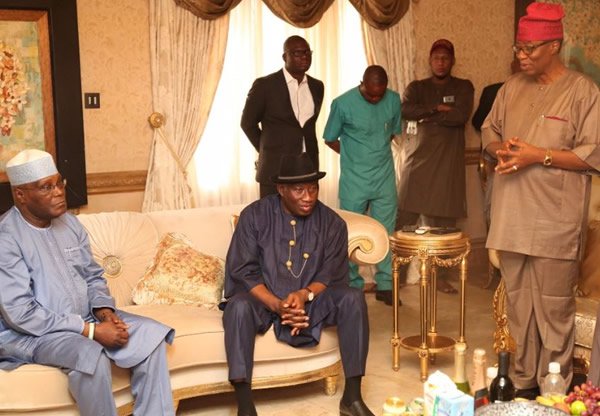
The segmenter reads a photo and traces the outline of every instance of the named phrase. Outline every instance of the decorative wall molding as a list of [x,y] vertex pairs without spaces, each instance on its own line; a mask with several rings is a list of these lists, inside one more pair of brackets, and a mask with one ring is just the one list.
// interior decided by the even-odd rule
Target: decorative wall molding
[[87,175],[87,189],[89,195],[109,194],[113,193],[134,192],[143,192],[145,188],[147,174],[147,170],[142,170],[138,171],[123,171],[113,172],[91,173]]

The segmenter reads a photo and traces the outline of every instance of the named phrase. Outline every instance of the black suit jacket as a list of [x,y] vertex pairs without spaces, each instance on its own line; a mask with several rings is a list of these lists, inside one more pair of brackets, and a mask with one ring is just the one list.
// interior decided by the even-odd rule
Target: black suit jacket
[[472,120],[472,124],[476,130],[481,131],[481,128],[484,121],[491,109],[497,94],[499,90],[503,83],[492,84],[485,87],[482,92],[480,98],[478,107],[473,116]]
[[289,92],[282,69],[272,74],[256,79],[248,94],[241,118],[241,127],[252,144],[259,153],[256,171],[256,179],[258,183],[271,184],[270,178],[278,173],[282,154],[301,154],[303,138],[306,144],[306,150],[317,169],[319,165],[318,152],[318,147],[315,124],[322,105],[324,90],[322,82],[307,75],[307,80],[314,102],[314,115],[301,127],[294,114],[290,99]]

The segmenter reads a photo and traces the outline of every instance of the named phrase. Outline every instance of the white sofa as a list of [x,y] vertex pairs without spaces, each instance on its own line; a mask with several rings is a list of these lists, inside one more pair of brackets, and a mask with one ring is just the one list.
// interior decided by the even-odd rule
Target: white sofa
[[[95,258],[105,268],[108,284],[119,308],[154,318],[177,329],[174,344],[168,347],[168,359],[175,405],[186,398],[223,392],[232,390],[227,378],[228,373],[224,345],[221,312],[188,305],[132,305],[131,290],[153,259],[158,241],[168,232],[184,233],[199,251],[224,258],[232,235],[232,215],[241,212],[242,206],[223,207],[147,213],[119,212],[79,215],[81,221],[88,231]],[[337,337],[334,328],[328,328],[324,333],[318,346],[311,348],[294,348],[276,341],[272,330],[257,338],[255,351],[254,388],[265,388],[292,385],[324,379],[326,394],[335,394],[337,377],[341,372]],[[0,371],[0,414],[59,415],[78,415],[77,407],[69,393],[66,375],[58,369],[39,365],[25,365],[11,372]],[[338,212],[349,225],[349,253],[352,259],[361,264],[375,264],[383,259],[388,250],[387,232],[380,224],[368,217],[340,210]],[[115,399],[121,415],[132,413],[133,398],[130,393],[128,372],[114,367],[113,372],[113,387]]]

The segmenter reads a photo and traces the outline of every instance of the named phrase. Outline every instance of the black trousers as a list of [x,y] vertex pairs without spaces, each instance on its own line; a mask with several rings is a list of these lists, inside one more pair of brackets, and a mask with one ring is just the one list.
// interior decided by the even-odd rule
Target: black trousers
[[251,382],[254,360],[255,335],[265,333],[273,323],[278,340],[300,348],[313,346],[319,343],[322,328],[336,325],[342,363],[346,377],[363,376],[365,372],[369,338],[369,327],[366,302],[362,291],[348,286],[329,287],[322,292],[311,302],[306,304],[307,313],[310,318],[310,326],[302,330],[299,335],[292,337],[288,326],[282,326],[277,315],[268,310],[262,303],[249,293],[237,294],[229,299],[224,310],[223,320],[226,352],[229,369],[229,380]]

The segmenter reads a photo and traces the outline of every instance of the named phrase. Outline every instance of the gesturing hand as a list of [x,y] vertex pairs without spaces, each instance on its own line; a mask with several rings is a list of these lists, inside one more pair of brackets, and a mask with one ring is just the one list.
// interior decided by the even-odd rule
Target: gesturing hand
[[498,159],[498,164],[495,169],[498,174],[513,174],[532,164],[537,163],[540,159],[540,151],[543,155],[544,150],[523,141],[516,137],[514,137],[502,143],[502,147],[496,152]]
[[105,347],[110,348],[121,348],[127,344],[129,336],[128,327],[124,322],[120,321],[116,323],[110,320],[107,320],[100,323],[96,324],[94,336],[94,340],[98,342]]

